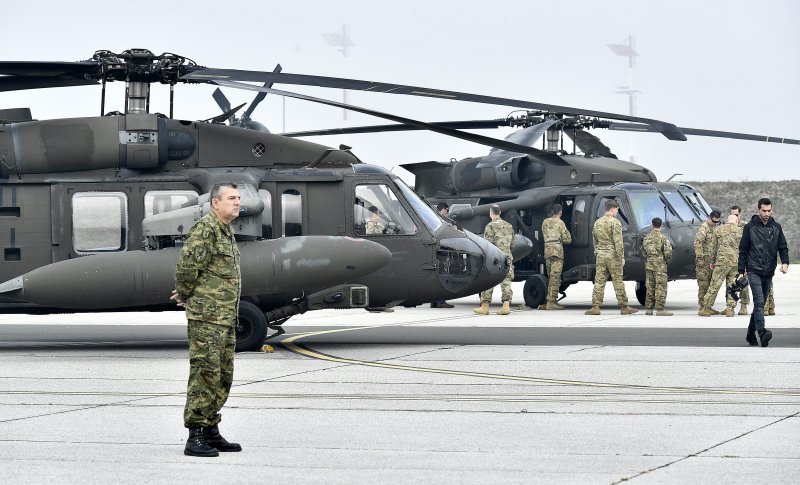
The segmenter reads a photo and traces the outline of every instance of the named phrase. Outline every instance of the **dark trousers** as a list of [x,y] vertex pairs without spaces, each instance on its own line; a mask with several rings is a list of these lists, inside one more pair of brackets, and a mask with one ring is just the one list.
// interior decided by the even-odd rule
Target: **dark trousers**
[[770,291],[770,287],[772,283],[772,275],[766,276],[753,273],[748,273],[748,280],[751,290],[753,309],[750,318],[748,329],[748,334],[753,334],[757,331],[763,330],[765,327],[764,308],[765,300]]

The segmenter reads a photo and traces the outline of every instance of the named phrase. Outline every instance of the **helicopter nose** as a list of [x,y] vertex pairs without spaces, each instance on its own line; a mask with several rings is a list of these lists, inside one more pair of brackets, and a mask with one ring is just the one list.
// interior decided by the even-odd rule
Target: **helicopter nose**
[[492,280],[499,276],[500,277],[495,284],[499,284],[508,272],[509,266],[511,263],[510,259],[498,248],[483,238],[471,232],[465,231],[469,239],[479,246],[484,255],[484,267],[488,275],[493,276]]

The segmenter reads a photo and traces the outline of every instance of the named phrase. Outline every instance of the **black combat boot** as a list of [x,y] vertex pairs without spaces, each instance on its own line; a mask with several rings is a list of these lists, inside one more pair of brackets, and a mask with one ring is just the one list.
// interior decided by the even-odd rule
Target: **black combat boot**
[[193,425],[189,427],[189,437],[185,447],[184,454],[189,456],[210,457],[215,457],[219,455],[218,450],[209,444],[204,436],[204,428],[199,425]]
[[749,331],[746,335],[746,340],[750,346],[758,346],[759,344],[755,333],[749,333]]
[[205,442],[222,452],[238,452],[242,450],[242,447],[237,443],[229,443],[219,432],[218,425],[214,425],[209,427],[204,428],[204,433]]
[[769,343],[769,342],[772,338],[772,334],[771,330],[763,329],[758,331],[758,337],[761,344],[761,347],[767,347]]

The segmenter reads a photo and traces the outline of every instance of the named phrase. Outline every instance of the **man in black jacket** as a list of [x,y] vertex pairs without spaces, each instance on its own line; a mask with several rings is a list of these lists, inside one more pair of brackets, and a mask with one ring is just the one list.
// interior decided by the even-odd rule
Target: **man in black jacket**
[[787,243],[781,226],[771,216],[772,204],[769,198],[763,198],[758,201],[758,212],[744,228],[739,248],[738,273],[747,275],[752,294],[754,308],[750,318],[746,339],[750,345],[760,345],[766,348],[772,336],[772,332],[764,328],[764,306],[765,296],[769,293],[773,275],[777,266],[777,255],[780,254],[781,264],[780,271],[785,274],[788,270],[789,259]]

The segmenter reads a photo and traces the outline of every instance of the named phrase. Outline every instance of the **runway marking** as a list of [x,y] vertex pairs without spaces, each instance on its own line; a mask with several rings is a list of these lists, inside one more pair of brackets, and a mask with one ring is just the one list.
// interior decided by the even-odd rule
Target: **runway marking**
[[721,394],[744,395],[785,396],[800,396],[800,390],[793,391],[745,390],[714,388],[705,389],[701,388],[639,385],[633,384],[609,383],[510,375],[414,366],[387,363],[340,357],[317,351],[296,342],[304,338],[334,333],[367,330],[389,326],[398,326],[409,325],[405,324],[367,326],[309,332],[287,338],[281,341],[280,345],[295,353],[314,359],[332,362],[388,369],[483,378],[572,386],[604,388],[632,389],[684,394]]

